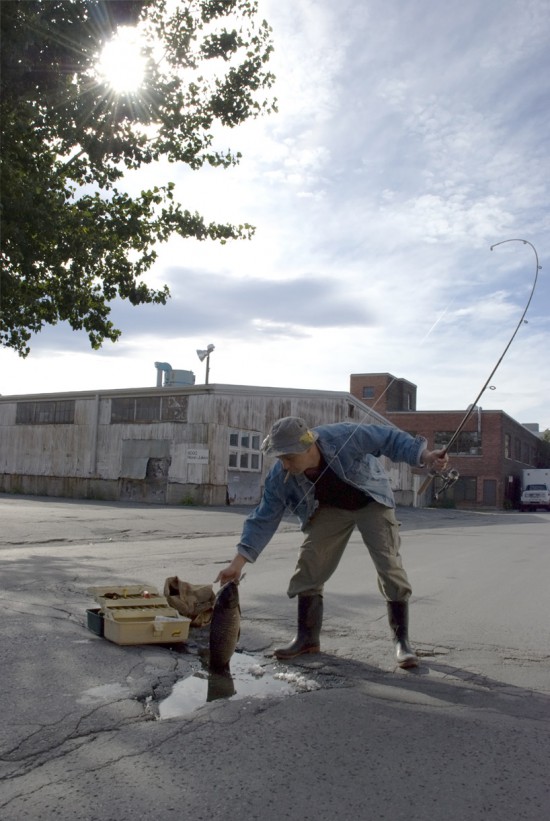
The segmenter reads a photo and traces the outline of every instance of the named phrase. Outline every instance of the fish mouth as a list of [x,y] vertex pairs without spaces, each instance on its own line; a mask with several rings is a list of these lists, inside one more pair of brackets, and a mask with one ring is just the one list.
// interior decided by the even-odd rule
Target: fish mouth
[[216,596],[216,601],[214,606],[222,607],[222,608],[227,609],[239,607],[238,582],[230,581],[221,587]]

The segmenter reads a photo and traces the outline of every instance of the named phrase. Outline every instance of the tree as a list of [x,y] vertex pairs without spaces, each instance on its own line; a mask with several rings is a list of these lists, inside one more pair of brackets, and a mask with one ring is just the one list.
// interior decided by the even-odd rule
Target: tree
[[[124,174],[163,159],[199,170],[204,164],[225,168],[238,162],[239,154],[214,148],[214,135],[222,125],[231,128],[276,107],[266,96],[274,78],[266,66],[272,48],[269,25],[257,19],[256,0],[112,0],[30,0],[0,4],[2,49],[0,114],[2,123],[0,342],[26,356],[32,333],[65,319],[73,329],[87,331],[92,348],[99,348],[105,339],[115,341],[121,333],[109,319],[110,304],[118,296],[134,304],[167,302],[168,288],[152,289],[140,280],[157,258],[155,246],[173,235],[225,241],[230,238],[247,238],[253,234],[252,226],[208,223],[197,213],[190,213],[176,201],[173,182],[146,190],[131,198],[120,183]],[[123,95],[113,93],[95,70],[101,46],[119,26],[139,25],[147,68],[145,81],[139,90]]]

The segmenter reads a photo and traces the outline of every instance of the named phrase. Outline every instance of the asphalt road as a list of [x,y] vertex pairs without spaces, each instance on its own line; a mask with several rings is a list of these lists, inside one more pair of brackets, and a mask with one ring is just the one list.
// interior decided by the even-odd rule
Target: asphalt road
[[247,509],[182,508],[85,502],[0,495],[3,629],[1,642],[0,817],[5,821],[33,819],[125,821],[147,819],[331,821],[341,819],[429,821],[541,821],[548,818],[550,803],[550,632],[548,584],[550,565],[550,515],[401,509],[404,561],[412,581],[411,636],[423,662],[416,671],[396,670],[385,612],[366,550],[355,536],[326,591],[322,653],[283,666],[269,655],[275,645],[292,637],[296,606],[284,595],[301,535],[290,518],[241,583],[242,634],[233,665],[236,695],[207,702],[208,680],[199,655],[208,642],[208,629],[191,631],[189,642],[177,650],[158,646],[120,647],[96,636],[86,628],[86,609],[94,605],[88,586],[144,582],[162,588],[166,576],[176,575],[195,583],[212,583],[221,565],[231,558]]

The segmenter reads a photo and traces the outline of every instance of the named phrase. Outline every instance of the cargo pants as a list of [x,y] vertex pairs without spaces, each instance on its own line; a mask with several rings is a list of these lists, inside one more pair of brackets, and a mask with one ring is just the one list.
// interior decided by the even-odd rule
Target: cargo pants
[[380,591],[387,601],[408,601],[412,590],[403,566],[399,550],[401,542],[399,528],[394,509],[386,507],[373,500],[366,506],[358,510],[350,511],[333,507],[320,507],[304,528],[305,538],[301,546],[295,571],[289,583],[288,596],[292,598],[301,594],[310,595],[322,592],[325,583],[335,571],[355,527],[359,530],[376,569]]

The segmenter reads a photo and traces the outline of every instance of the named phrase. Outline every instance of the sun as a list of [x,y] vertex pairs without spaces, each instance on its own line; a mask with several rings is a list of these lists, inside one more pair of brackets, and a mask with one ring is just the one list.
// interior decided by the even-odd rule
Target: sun
[[100,54],[96,69],[98,75],[101,81],[106,83],[115,93],[129,93],[137,91],[142,84],[145,76],[146,66],[146,60],[143,49],[143,42],[138,29],[129,26],[119,28],[113,38],[105,44]]

